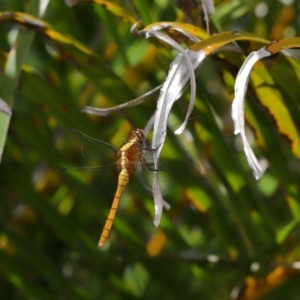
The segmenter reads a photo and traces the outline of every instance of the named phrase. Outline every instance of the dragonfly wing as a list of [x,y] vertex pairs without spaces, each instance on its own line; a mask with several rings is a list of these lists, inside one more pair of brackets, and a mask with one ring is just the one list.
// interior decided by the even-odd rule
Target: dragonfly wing
[[166,151],[171,154],[174,150],[174,146],[182,145],[181,147],[194,142],[193,136],[196,135],[195,128],[198,122],[200,122],[200,117],[191,117],[188,121],[186,128],[180,135],[176,135],[175,132],[182,124],[182,122],[179,122],[170,126],[165,130],[163,130],[153,135],[152,132],[147,131],[147,139],[144,148],[152,148],[152,157],[154,152],[158,150],[162,145],[165,150],[162,152]]
[[60,171],[60,175],[65,181],[70,182],[75,184],[82,184],[89,187],[89,194],[94,197],[99,197],[96,195],[103,195],[111,200],[112,200],[115,193],[117,187],[118,177],[118,173],[117,168],[115,163],[111,165],[107,165],[95,167],[75,167],[65,168]]
[[151,194],[155,193],[153,189],[154,177],[154,172],[158,177],[158,181],[160,185],[160,189],[162,194],[166,194],[172,191],[172,189],[178,185],[178,181],[182,186],[189,186],[199,175],[199,166],[191,159],[173,159],[171,160],[166,160],[159,163],[158,168],[154,168],[154,165],[151,163],[144,165],[144,169],[136,172],[139,179],[140,183],[144,190]]
[[112,164],[117,161],[117,157],[118,149],[110,144],[90,137],[84,133],[74,128],[69,128],[71,137],[70,137],[73,150],[75,153],[75,158],[76,162],[74,164],[87,167],[101,166],[103,165]]
[[157,166],[154,165],[154,155],[159,148],[155,149],[150,146],[144,145],[143,152],[143,157],[138,171],[141,184],[146,190],[150,190],[153,194],[153,184],[154,172],[158,171],[157,176],[158,176],[162,193],[164,194],[173,189],[176,182],[180,182],[182,184],[189,184],[194,177],[200,174],[200,168],[198,164],[189,158],[191,153],[195,152],[193,141],[193,136],[196,134],[194,129],[195,125],[199,118],[190,118],[186,130],[179,136],[174,134],[174,131],[180,127],[181,123],[176,124],[165,131],[157,134],[151,140],[159,140],[166,136],[166,139],[161,154],[161,158],[159,161]]

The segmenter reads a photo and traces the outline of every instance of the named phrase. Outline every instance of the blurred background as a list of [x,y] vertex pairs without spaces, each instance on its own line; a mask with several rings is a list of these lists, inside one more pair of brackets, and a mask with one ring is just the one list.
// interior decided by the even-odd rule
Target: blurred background
[[[193,114],[197,119],[189,125],[193,143],[187,151],[174,142],[172,151],[179,157],[187,152],[200,166],[201,173],[194,172],[188,180],[182,180],[179,172],[172,174],[174,189],[165,197],[172,209],[164,212],[158,229],[153,224],[154,206],[152,197],[131,192],[130,186],[124,193],[110,237],[102,249],[97,249],[97,243],[112,201],[109,193],[99,191],[97,184],[60,174],[61,168],[80,165],[80,147],[67,129],[72,126],[92,137],[119,147],[123,145],[132,129],[144,127],[155,112],[159,91],[150,96],[140,105],[103,116],[80,113],[80,109],[85,106],[108,108],[127,102],[162,84],[166,78],[171,63],[177,53],[168,46],[153,39],[130,35],[130,27],[140,19],[145,26],[157,22],[177,22],[178,26],[188,23],[198,28],[198,38],[208,38],[201,2],[195,0],[177,1],[158,0],[154,1],[86,1],[73,6],[61,0],[35,1],[0,1],[0,97],[12,108],[12,118],[0,112],[0,134],[2,155],[0,169],[0,296],[4,299],[278,299],[297,299],[300,292],[300,225],[299,169],[300,146],[299,129],[300,69],[297,60],[299,53],[294,50],[292,59],[279,54],[259,62],[253,70],[248,90],[246,109],[247,134],[262,165],[268,167],[261,180],[255,180],[245,158],[240,138],[234,135],[231,114],[235,77],[248,54],[263,47],[265,43],[250,41],[237,42],[240,52],[229,47],[217,51],[207,58],[197,73],[197,96]],[[299,36],[299,2],[291,0],[271,1],[215,0],[215,14],[210,15],[210,34],[233,30],[245,31],[268,41]],[[171,110],[170,125],[183,121],[189,104],[189,87]],[[185,48],[192,44],[178,36],[174,36]]]

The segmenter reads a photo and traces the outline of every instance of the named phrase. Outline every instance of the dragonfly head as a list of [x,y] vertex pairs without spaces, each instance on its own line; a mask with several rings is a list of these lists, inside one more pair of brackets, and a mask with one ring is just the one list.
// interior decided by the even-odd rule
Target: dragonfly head
[[132,131],[129,137],[129,140],[133,140],[138,143],[143,144],[145,140],[145,135],[143,130],[141,129],[137,129]]

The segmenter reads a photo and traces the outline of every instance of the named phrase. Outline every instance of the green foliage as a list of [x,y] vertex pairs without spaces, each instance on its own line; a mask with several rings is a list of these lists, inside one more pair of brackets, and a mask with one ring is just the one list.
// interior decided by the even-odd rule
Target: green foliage
[[[278,1],[215,1],[216,10],[210,25],[212,33],[228,31],[214,36],[206,36],[200,7],[178,9],[171,1],[85,1],[70,7],[60,0],[50,1],[43,12],[39,11],[39,1],[0,1],[0,98],[12,109],[12,116],[0,111],[0,175],[0,295],[6,299],[228,299],[290,299],[299,294],[299,242],[300,234],[299,159],[300,155],[299,128],[299,92],[300,68],[295,59],[278,54],[257,63],[252,71],[247,96],[245,116],[255,153],[268,168],[260,181],[255,180],[245,158],[239,137],[234,136],[230,114],[236,76],[247,55],[274,40],[299,34],[296,15],[300,4],[285,6]],[[80,151],[67,129],[72,126],[93,137],[120,148],[133,128],[144,128],[156,109],[158,93],[152,95],[139,105],[101,117],[82,113],[80,109],[85,106],[107,108],[125,103],[163,83],[175,54],[167,45],[130,34],[130,28],[138,19],[147,24],[166,21],[175,22],[179,27],[206,41],[193,47],[197,51],[206,47],[219,50],[207,57],[197,74],[196,102],[192,115],[199,117],[190,127],[194,141],[191,147],[182,148],[175,142],[173,151],[177,157],[188,153],[201,167],[201,175],[194,172],[190,180],[182,178],[183,168],[173,175],[174,188],[166,197],[172,208],[164,213],[158,229],[152,224],[154,209],[152,198],[143,194],[135,194],[128,188],[123,196],[110,237],[103,249],[97,249],[97,243],[112,199],[96,185],[60,175],[60,168],[78,165],[77,155]],[[170,125],[182,121],[187,110],[189,97],[187,89],[171,111]],[[240,52],[219,46],[231,42],[240,47]],[[189,42],[166,29],[173,38],[190,46]],[[264,17],[256,16],[263,10],[262,3],[269,9]],[[234,37],[230,30],[243,30],[240,37]],[[195,26],[184,24],[187,20]]]

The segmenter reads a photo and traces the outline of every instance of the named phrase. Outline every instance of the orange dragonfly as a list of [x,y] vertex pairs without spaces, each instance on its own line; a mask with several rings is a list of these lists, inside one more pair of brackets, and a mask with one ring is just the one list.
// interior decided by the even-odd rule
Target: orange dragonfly
[[[81,156],[87,160],[84,164],[92,165],[92,167],[75,167],[65,168],[60,171],[81,179],[92,179],[96,185],[103,184],[105,193],[110,189],[114,192],[113,201],[107,218],[98,243],[99,248],[103,246],[109,237],[111,229],[124,189],[128,184],[134,172],[138,172],[138,177],[144,189],[152,191],[153,178],[154,172],[158,172],[160,180],[162,179],[162,190],[167,191],[173,183],[169,176],[170,169],[174,170],[174,160],[161,162],[159,164],[159,169],[155,169],[153,161],[153,154],[157,151],[146,145],[144,131],[140,129],[132,130],[127,141],[119,150],[110,144],[90,137],[84,133],[74,128],[69,128],[80,145],[81,151]],[[176,173],[182,173],[182,166]],[[190,162],[192,160],[184,160]]]

